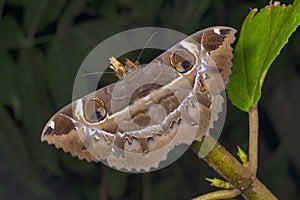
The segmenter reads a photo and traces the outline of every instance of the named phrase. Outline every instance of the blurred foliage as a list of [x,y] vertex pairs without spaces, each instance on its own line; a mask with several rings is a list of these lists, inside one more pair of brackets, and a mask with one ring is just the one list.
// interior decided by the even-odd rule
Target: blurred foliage
[[[239,30],[244,19],[250,8],[265,6],[269,1],[231,0],[224,1],[194,0],[187,1],[173,0],[147,0],[143,1],[133,0],[78,0],[74,1],[58,0],[0,0],[0,142],[0,199],[100,199],[180,199],[189,199],[203,193],[213,190],[203,178],[217,176],[213,171],[192,152],[188,151],[177,161],[164,169],[150,173],[148,178],[141,174],[128,174],[109,169],[101,164],[89,163],[77,159],[40,141],[40,135],[43,127],[49,118],[59,109],[71,101],[73,83],[78,69],[85,56],[100,42],[121,31],[143,26],[157,26],[169,28],[189,34],[209,26],[222,25],[231,26]],[[297,199],[300,195],[300,165],[298,144],[300,140],[299,129],[300,109],[299,105],[300,69],[300,35],[298,30],[292,37],[272,66],[266,78],[266,84],[263,89],[262,101],[259,105],[261,128],[259,176],[280,199]],[[229,104],[226,123],[220,142],[235,154],[237,145],[247,150],[247,116]],[[109,76],[104,82],[111,82]],[[290,0],[282,3],[292,3]]]

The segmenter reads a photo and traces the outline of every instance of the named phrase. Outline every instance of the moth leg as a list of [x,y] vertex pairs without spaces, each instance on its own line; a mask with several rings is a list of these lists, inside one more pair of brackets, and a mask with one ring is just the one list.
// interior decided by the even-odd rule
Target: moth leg
[[114,69],[115,75],[116,76],[121,79],[122,78],[125,76],[126,72],[126,67],[121,64],[116,58],[112,57],[108,60],[110,60],[111,65],[109,66],[113,71]]
[[120,79],[124,77],[127,74],[132,73],[130,72],[134,71],[139,68],[139,64],[138,61],[134,63],[130,60],[126,58],[124,62],[125,64],[125,66],[120,63],[115,57],[111,57],[110,60],[110,64],[112,65],[108,66],[115,72],[115,76],[116,76]]
[[126,67],[129,69],[134,69],[139,67],[140,63],[137,61],[134,63],[130,60],[126,58],[124,62]]

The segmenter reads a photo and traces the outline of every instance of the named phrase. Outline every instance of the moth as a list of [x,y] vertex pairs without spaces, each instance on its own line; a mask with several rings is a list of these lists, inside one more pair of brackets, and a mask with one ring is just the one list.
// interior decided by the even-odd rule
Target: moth
[[102,88],[82,98],[75,101],[63,108],[52,117],[46,125],[41,136],[41,141],[46,141],[81,159],[98,162],[103,161],[109,166],[121,170],[143,172],[158,168],[161,163],[167,160],[169,153],[176,147],[182,144],[189,145],[194,141],[200,141],[213,128],[214,122],[218,120],[218,115],[222,110],[222,104],[224,100],[221,94],[229,80],[233,56],[231,44],[235,41],[236,30],[232,28],[219,26],[205,29],[195,33],[170,48],[144,67],[138,65],[126,59],[124,66],[114,58],[111,58],[111,67],[120,81]]

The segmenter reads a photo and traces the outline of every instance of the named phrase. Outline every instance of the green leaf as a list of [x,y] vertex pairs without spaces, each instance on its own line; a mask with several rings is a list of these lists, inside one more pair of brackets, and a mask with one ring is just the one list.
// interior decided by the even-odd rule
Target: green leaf
[[8,17],[4,17],[0,22],[0,51],[6,48],[15,48],[19,46],[24,40],[24,36],[21,28],[18,23],[13,17],[7,16]]
[[21,186],[32,194],[37,197],[34,199],[44,199],[47,197],[53,197],[48,188],[43,185],[43,182],[36,170],[35,163],[31,158],[27,147],[25,143],[24,136],[23,132],[17,129],[16,125],[7,111],[1,107],[0,108],[0,160],[5,162],[1,163],[9,169],[8,173],[12,173],[16,175],[18,182]]
[[148,18],[148,19],[156,17],[159,13],[159,11],[162,5],[163,1],[161,0],[146,0],[142,1],[128,0],[119,0],[119,3],[125,7],[131,8],[132,11],[135,16],[140,18],[141,17]]
[[[0,52],[0,78],[1,82],[0,87],[1,94],[0,95],[0,105],[4,104],[9,106],[17,112],[20,106],[20,101],[18,95],[18,93],[16,87],[16,77],[15,79],[16,71],[16,64],[12,57],[10,56],[8,52]],[[19,117],[19,113],[15,113],[18,117]]]
[[26,4],[24,4],[24,11],[23,22],[23,26],[26,32],[28,37],[31,38],[34,36],[37,30],[41,20],[41,18],[44,12],[47,5],[47,0],[28,0]]
[[26,48],[21,49],[18,58],[18,66],[16,75],[13,77],[17,80],[16,83],[19,97],[20,107],[17,111],[20,112],[23,127],[22,134],[26,142],[29,147],[36,164],[42,166],[52,173],[61,175],[62,173],[59,167],[58,158],[55,156],[56,152],[52,149],[51,151],[48,145],[40,142],[40,135],[44,125],[50,116],[46,116],[52,112],[51,104],[45,89],[45,74],[40,72],[44,71],[45,62],[45,58],[41,51],[34,47]]
[[90,173],[94,170],[95,166],[95,163],[88,163],[88,162],[84,160],[84,161],[81,160],[76,157],[73,157],[69,154],[65,154],[67,153],[60,152],[63,153],[63,159],[61,159],[62,164],[67,171],[76,174],[85,174]]
[[[164,6],[164,10],[160,12],[161,16],[162,23],[168,26],[168,27],[172,27],[176,30],[187,32],[197,31],[195,30],[199,29],[199,22],[203,17],[204,13],[208,10],[212,3],[212,1],[208,0],[204,0],[200,1],[196,0],[191,0],[187,3],[184,1],[178,0],[174,0],[172,6]],[[201,26],[206,26],[202,24],[205,23],[203,22],[202,21]],[[197,20],[189,20],[191,19],[199,19]]]
[[152,199],[172,199],[173,196],[176,190],[176,184],[174,181],[174,177],[167,177],[158,181],[154,184],[152,186],[152,191],[151,195]]
[[271,188],[275,188],[278,183],[280,179],[287,170],[289,165],[289,161],[288,157],[289,157],[286,150],[287,145],[283,142],[276,147],[275,153],[272,156],[267,162],[264,159],[265,164],[265,168],[263,171],[262,180],[266,185],[267,186]]
[[29,37],[33,37],[36,32],[40,29],[44,27],[58,18],[61,11],[65,5],[66,1],[67,0],[28,0],[26,4],[24,4],[24,11],[23,24],[26,31]]
[[113,20],[119,20],[120,18],[118,13],[117,6],[116,2],[115,2],[108,0],[105,0],[101,1],[92,1],[91,6],[96,9],[97,13],[101,16],[107,20],[104,21]]
[[108,194],[111,199],[121,199],[124,192],[126,188],[127,180],[127,174],[125,173],[114,170],[109,170],[109,177]]
[[233,72],[227,89],[229,98],[235,106],[244,111],[248,111],[257,104],[261,96],[261,89],[267,72],[271,64],[279,54],[281,50],[287,42],[292,33],[296,30],[300,23],[300,4],[299,0],[295,0],[293,5],[284,6],[279,5],[276,3],[265,7],[258,12],[256,9],[251,10],[243,23],[238,42],[235,49],[235,58],[233,62]]
[[56,20],[59,16],[63,9],[66,4],[67,0],[48,0],[43,14],[39,25],[39,29],[42,28],[50,23],[51,23]]
[[24,7],[24,24],[25,28],[27,31],[27,33],[32,34],[39,29],[44,27],[58,18],[62,10],[66,3],[66,0],[28,0]]
[[78,24],[70,29],[71,34],[60,35],[55,38],[52,42],[47,48],[46,68],[45,71],[48,87],[51,95],[54,100],[56,105],[59,107],[71,102],[72,94],[72,89],[76,75],[76,73],[84,59],[91,50],[104,39],[119,31],[121,27],[111,27],[111,24],[102,20],[90,20],[83,23]]
[[77,41],[72,37],[64,36],[66,37],[58,37],[50,44],[48,48],[46,60],[45,77],[47,82],[47,86],[56,106],[59,107],[71,102],[72,98],[72,87],[76,76],[76,72],[80,65],[85,55],[88,51],[86,50],[85,43],[79,40]]
[[25,2],[22,0],[6,0],[5,3],[6,3],[13,6],[23,6]]

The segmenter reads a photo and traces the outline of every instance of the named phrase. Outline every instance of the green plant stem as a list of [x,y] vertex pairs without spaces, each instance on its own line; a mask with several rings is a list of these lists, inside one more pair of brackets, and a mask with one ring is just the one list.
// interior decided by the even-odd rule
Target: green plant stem
[[253,174],[256,175],[258,163],[258,123],[258,112],[257,105],[256,105],[248,112],[249,118],[249,167],[252,171]]
[[191,200],[209,200],[226,199],[233,198],[240,194],[241,193],[237,190],[221,190],[219,191],[211,192],[200,196],[193,199]]
[[[251,169],[242,165],[239,161],[228,152],[223,146],[217,143],[213,148],[207,155],[204,159],[209,165],[211,167],[233,185],[233,187],[241,192],[243,197],[250,200],[257,199],[263,199],[272,200],[276,198],[253,174]],[[197,141],[192,144],[192,148],[198,155],[202,143]],[[205,136],[210,140],[216,140],[210,136]]]

